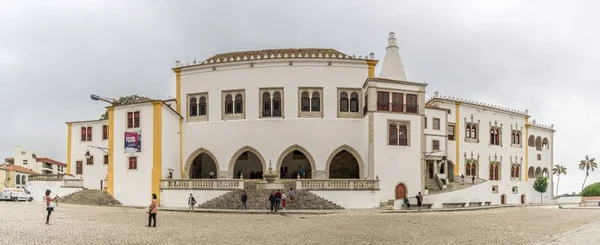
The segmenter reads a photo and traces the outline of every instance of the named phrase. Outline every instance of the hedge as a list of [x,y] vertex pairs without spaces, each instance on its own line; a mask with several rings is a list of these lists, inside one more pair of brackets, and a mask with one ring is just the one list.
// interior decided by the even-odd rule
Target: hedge
[[583,197],[590,196],[600,196],[600,182],[586,186],[585,188],[584,188],[581,194]]

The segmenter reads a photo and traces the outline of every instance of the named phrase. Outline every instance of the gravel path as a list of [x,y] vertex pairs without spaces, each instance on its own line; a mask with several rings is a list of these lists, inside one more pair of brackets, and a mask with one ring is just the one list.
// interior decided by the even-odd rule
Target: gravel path
[[158,216],[158,227],[154,228],[145,227],[147,220],[146,210],[138,209],[67,205],[62,203],[51,217],[51,225],[44,224],[45,212],[43,204],[28,203],[0,202],[0,244],[15,244],[22,241],[31,244],[246,244],[429,244],[535,244],[560,234],[600,220],[600,210],[584,210],[552,209],[547,207],[509,208],[462,212],[403,214],[389,214],[370,212],[355,212],[321,215],[221,214],[204,213],[160,212]]

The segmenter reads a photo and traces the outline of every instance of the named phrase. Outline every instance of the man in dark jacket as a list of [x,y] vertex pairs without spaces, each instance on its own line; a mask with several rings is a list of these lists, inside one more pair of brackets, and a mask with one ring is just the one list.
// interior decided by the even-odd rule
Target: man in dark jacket
[[277,212],[280,208],[280,203],[282,198],[282,194],[281,194],[280,190],[276,190],[278,191],[274,194],[275,200],[275,212]]
[[241,204],[241,210],[247,210],[247,204],[246,204],[248,197],[245,191],[243,191],[241,197],[242,206]]
[[271,208],[271,212],[274,212],[275,210],[275,191],[272,191],[272,192],[269,197],[270,206]]

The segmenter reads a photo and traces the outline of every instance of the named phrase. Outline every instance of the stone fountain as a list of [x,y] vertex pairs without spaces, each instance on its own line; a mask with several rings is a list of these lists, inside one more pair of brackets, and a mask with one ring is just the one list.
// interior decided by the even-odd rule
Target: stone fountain
[[277,181],[279,175],[273,172],[271,161],[269,161],[269,165],[268,172],[264,174],[263,175],[264,182],[258,183],[257,184],[257,189],[273,189],[273,190],[277,189],[281,189],[281,190],[285,189],[283,184],[279,181]]

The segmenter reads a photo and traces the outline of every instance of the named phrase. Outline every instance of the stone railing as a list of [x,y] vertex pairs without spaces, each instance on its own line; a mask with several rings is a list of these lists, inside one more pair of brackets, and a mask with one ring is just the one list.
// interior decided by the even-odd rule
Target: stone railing
[[63,174],[54,174],[50,175],[30,175],[27,180],[30,181],[60,181],[64,179],[65,175]]
[[369,180],[347,179],[341,179],[319,180],[311,180],[304,179],[296,181],[296,188],[299,190],[379,190],[379,180]]
[[83,188],[83,179],[64,179],[61,187],[76,188]]
[[228,179],[162,179],[160,186],[161,190],[168,190],[166,189],[175,190],[229,190],[244,189],[244,180]]

